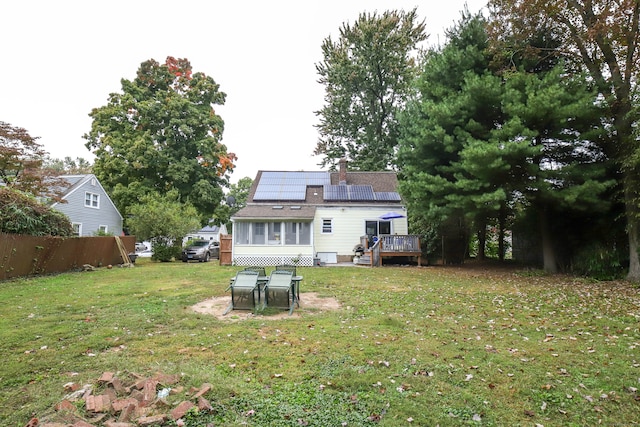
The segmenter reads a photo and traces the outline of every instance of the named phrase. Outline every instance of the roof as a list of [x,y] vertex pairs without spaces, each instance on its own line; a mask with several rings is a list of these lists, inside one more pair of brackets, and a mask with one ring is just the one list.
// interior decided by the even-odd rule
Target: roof
[[[398,182],[396,173],[388,171],[376,172],[330,172],[316,171],[312,172],[290,171],[259,171],[249,191],[247,205],[233,216],[234,219],[268,219],[272,218],[313,219],[317,206],[382,206],[399,207],[403,205],[397,189]],[[343,183],[339,180],[341,173],[346,173],[346,179]]]

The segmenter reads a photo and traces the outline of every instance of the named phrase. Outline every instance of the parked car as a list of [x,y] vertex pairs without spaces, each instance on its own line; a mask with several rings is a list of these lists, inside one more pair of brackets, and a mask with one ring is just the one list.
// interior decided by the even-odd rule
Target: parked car
[[187,262],[192,260],[196,260],[200,262],[208,262],[212,258],[219,258],[219,244],[218,242],[202,240],[197,240],[192,242],[182,250],[182,262]]
[[148,249],[147,245],[141,242],[136,242],[135,245],[135,253],[147,251]]

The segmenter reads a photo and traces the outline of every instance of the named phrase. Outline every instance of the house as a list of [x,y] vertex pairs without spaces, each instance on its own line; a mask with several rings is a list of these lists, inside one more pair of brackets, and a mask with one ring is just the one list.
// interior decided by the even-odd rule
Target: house
[[[232,259],[234,264],[264,266],[293,263],[304,266],[316,265],[320,262],[328,264],[353,261],[355,247],[362,244],[367,248],[382,238],[406,236],[408,232],[406,209],[397,190],[397,175],[393,172],[347,172],[347,160],[341,159],[339,172],[259,171],[249,192],[247,205],[231,218],[233,226]],[[385,216],[393,211],[392,219]],[[378,251],[377,256],[384,255]]]
[[54,202],[51,207],[66,215],[69,219],[77,236],[90,236],[102,233],[106,233],[118,236],[123,233],[123,220],[122,216],[94,174],[83,174],[81,175],[63,175],[59,177],[66,182],[63,191],[62,202]]
[[211,224],[204,227],[199,230],[192,233],[187,234],[185,240],[193,239],[213,241],[220,242],[220,235],[227,234],[227,229],[225,224],[219,227]]

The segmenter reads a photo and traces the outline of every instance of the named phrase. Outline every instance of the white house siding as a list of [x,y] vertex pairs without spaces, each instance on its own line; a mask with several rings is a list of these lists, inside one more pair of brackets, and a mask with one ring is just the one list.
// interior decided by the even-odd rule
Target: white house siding
[[[360,241],[361,236],[365,235],[365,221],[381,221],[379,217],[391,211],[399,211],[397,204],[396,206],[372,207],[337,206],[333,207],[317,207],[313,233],[314,234],[315,252],[319,254],[330,254],[335,253],[338,262],[350,261],[354,254],[353,249]],[[408,225],[407,218],[391,219],[391,234],[408,234]],[[332,233],[328,234],[322,232],[324,219],[332,219]],[[401,214],[405,212],[400,210]]]
[[[106,226],[106,232],[117,236],[122,234],[122,217],[109,198],[103,188],[93,176],[89,175],[87,180],[64,196],[65,203],[55,203],[52,207],[58,211],[66,215],[73,224],[81,224],[81,236],[91,236],[98,232],[101,226]],[[95,193],[99,195],[99,208],[85,207],[85,192]],[[95,184],[92,184],[92,178],[94,179]]]

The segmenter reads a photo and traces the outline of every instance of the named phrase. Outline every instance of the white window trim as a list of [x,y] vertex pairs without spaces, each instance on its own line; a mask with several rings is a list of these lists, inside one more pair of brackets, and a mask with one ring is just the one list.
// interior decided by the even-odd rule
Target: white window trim
[[[322,219],[321,228],[321,233],[324,234],[333,234],[333,218],[324,218]],[[327,222],[328,220],[329,231],[325,231],[325,222]]]
[[73,227],[75,231],[75,227],[77,226],[78,230],[77,236],[82,236],[82,223],[72,223],[72,229]]
[[99,232],[108,233],[108,226],[106,225],[100,225],[99,224],[98,229]]
[[[100,205],[100,194],[86,191],[85,193],[84,206],[90,208],[95,209],[99,209]],[[92,196],[95,196],[96,206],[93,205],[94,197]]]

